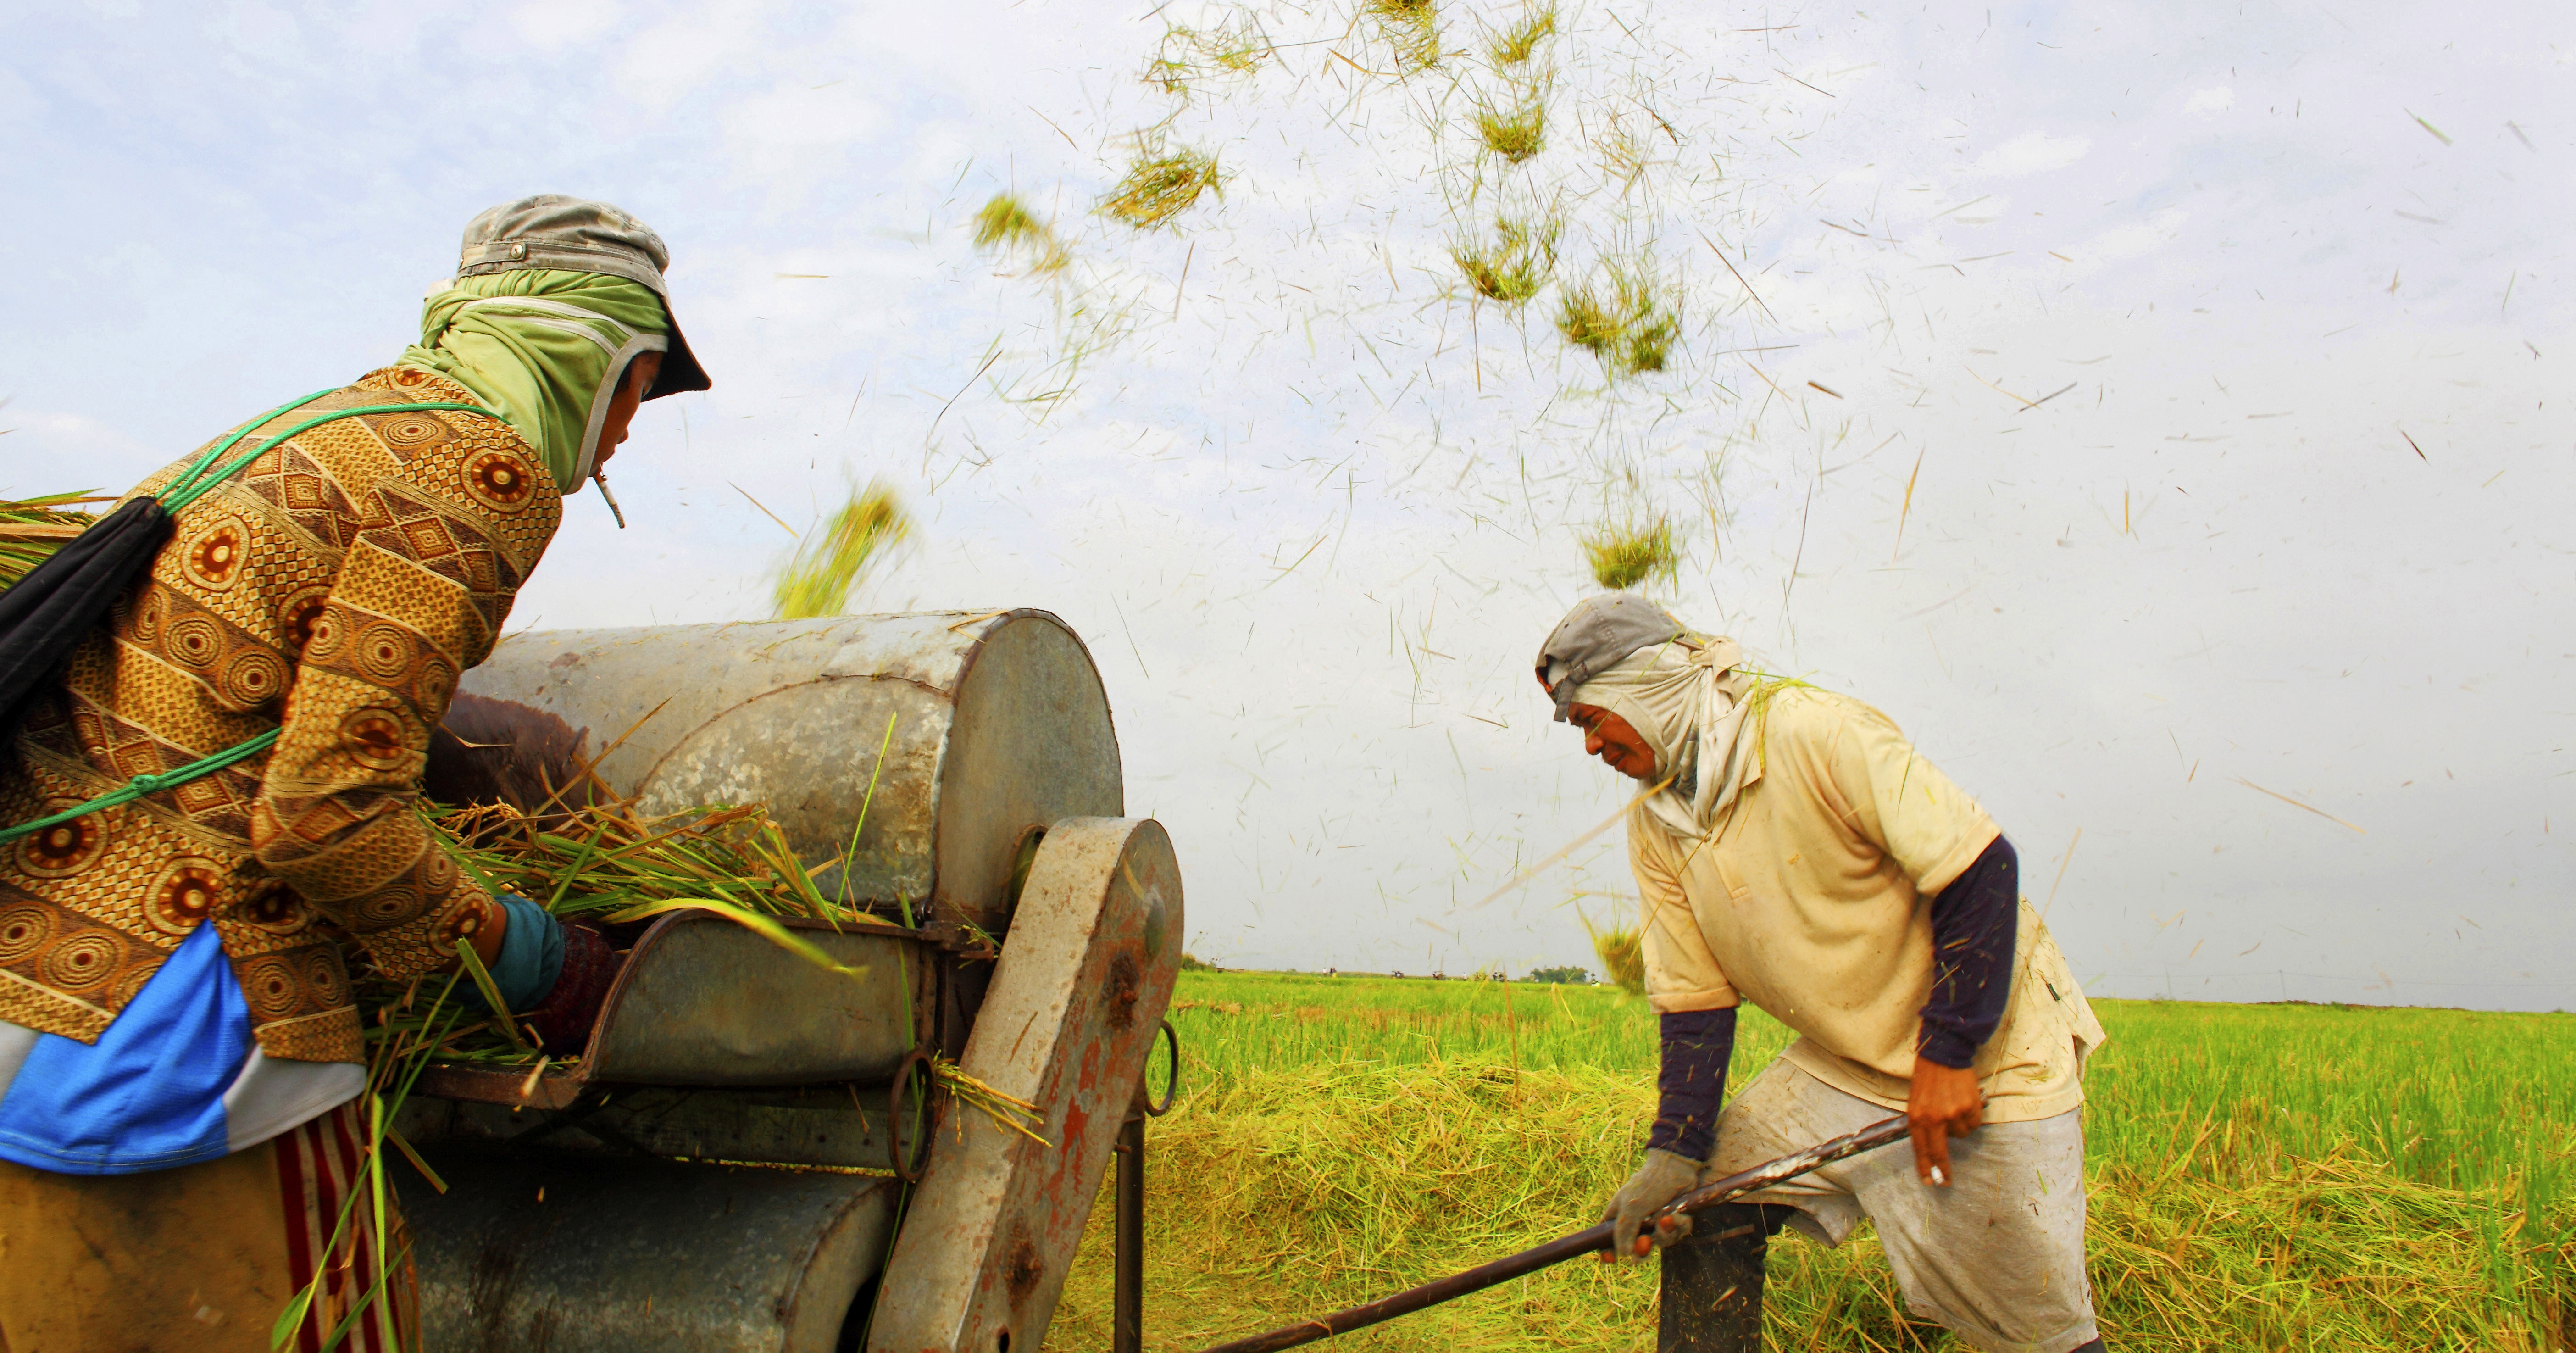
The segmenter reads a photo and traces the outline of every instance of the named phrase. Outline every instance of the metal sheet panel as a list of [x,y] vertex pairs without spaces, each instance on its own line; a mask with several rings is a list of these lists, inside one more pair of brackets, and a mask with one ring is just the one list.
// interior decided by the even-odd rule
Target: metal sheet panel
[[593,1085],[768,1086],[886,1079],[916,1046],[933,1016],[934,965],[942,959],[913,933],[889,926],[796,921],[781,923],[856,974],[828,970],[721,916],[686,910],[658,920],[638,939],[605,1002],[583,1057],[565,1070],[550,1071],[530,1083],[517,1073],[441,1067],[426,1073],[420,1092],[464,1100],[561,1108]]
[[854,1297],[879,1266],[893,1222],[896,1190],[891,1183],[839,1174],[560,1156],[494,1157],[464,1150],[426,1152],[451,1187],[441,1196],[408,1170],[395,1172],[416,1242],[426,1353],[832,1353]]

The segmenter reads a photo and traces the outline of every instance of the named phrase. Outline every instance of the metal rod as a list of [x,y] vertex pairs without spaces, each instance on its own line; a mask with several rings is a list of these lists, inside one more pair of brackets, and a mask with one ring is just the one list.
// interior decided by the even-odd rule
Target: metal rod
[[[1484,1289],[1589,1253],[1606,1252],[1612,1227],[1606,1221],[1526,1251],[1413,1288],[1378,1301],[1206,1349],[1202,1353],[1272,1353],[1356,1330]],[[1665,1215],[1700,1211],[1776,1185],[1826,1165],[1909,1137],[1909,1119],[1900,1114],[1858,1131],[1704,1185],[1651,1214],[1649,1224]]]
[[1113,1353],[1142,1353],[1145,1167],[1145,1121],[1142,1113],[1134,1109],[1122,1127],[1117,1148],[1114,1277]]

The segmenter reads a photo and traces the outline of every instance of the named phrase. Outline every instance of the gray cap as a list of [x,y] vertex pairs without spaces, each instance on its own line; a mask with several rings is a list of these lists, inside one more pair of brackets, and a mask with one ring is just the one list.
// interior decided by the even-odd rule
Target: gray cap
[[1550,634],[1536,662],[1536,677],[1554,701],[1556,722],[1570,721],[1569,710],[1579,686],[1642,649],[1689,633],[1667,609],[1629,593],[1609,593],[1580,601]]
[[488,209],[469,222],[462,239],[458,277],[469,277],[522,269],[566,270],[614,276],[644,285],[663,298],[663,309],[670,324],[669,347],[656,380],[645,399],[710,388],[711,382],[689,348],[673,314],[663,273],[669,254],[661,238],[644,223],[611,204],[556,194],[539,194]]

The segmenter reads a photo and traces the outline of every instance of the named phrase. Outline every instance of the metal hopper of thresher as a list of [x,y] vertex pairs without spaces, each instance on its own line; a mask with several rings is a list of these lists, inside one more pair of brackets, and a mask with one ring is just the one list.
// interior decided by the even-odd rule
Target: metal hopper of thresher
[[[443,1067],[425,1076],[400,1124],[449,1186],[403,1183],[422,1286],[426,1346],[433,1352],[723,1350],[1035,1353],[1110,1158],[1127,1128],[1178,966],[1183,924],[1179,872],[1160,824],[1127,818],[1111,713],[1088,652],[1061,620],[1036,611],[525,634],[504,640],[462,690],[599,749],[598,776],[648,813],[753,801],[766,803],[826,895],[870,906],[878,923],[789,923],[860,977],[830,972],[708,912],[664,916],[637,939],[580,1061],[536,1075]],[[954,1056],[968,1075],[1040,1106],[1042,1143],[941,1099],[935,1122],[914,1110],[932,1052]]]

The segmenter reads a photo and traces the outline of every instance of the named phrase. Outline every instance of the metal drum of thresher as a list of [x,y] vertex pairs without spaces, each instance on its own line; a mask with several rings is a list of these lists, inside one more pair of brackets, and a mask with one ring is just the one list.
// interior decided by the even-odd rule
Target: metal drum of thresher
[[[859,977],[822,968],[706,911],[664,916],[637,937],[581,1058],[532,1073],[442,1066],[426,1074],[398,1123],[447,1185],[405,1180],[430,1353],[482,1350],[933,1350],[1038,1348],[1170,995],[1181,944],[1181,880],[1160,824],[1124,818],[1120,760],[1105,694],[1084,645],[1053,615],[1022,610],[525,634],[508,638],[464,682],[448,727],[467,743],[540,742],[569,753],[644,814],[763,802],[824,895],[870,912],[873,921],[787,923]],[[933,1054],[1041,1109],[1040,1138],[945,1104],[935,1122],[913,1112]]]

